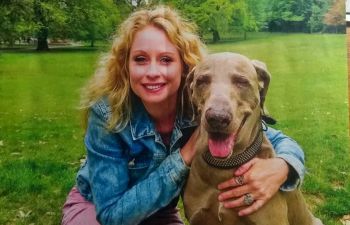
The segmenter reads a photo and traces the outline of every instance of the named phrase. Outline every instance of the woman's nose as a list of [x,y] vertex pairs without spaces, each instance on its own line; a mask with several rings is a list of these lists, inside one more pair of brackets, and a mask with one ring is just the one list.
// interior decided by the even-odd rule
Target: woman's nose
[[151,62],[148,67],[146,73],[147,73],[146,75],[151,78],[154,78],[160,76],[160,69],[156,62]]

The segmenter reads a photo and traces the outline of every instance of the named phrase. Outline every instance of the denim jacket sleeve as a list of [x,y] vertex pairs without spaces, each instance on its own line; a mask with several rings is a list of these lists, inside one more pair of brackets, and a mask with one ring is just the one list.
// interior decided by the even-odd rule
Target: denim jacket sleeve
[[172,153],[152,172],[145,179],[130,187],[129,185],[128,160],[121,140],[117,133],[110,132],[105,129],[106,119],[101,111],[97,107],[93,107],[90,112],[87,132],[85,138],[85,143],[87,150],[87,157],[89,168],[89,174],[93,200],[96,207],[97,217],[98,221],[103,225],[126,225],[137,224],[161,208],[167,205],[174,197],[178,196],[184,183],[189,171],[182,159],[178,150]]
[[304,177],[305,172],[304,159],[304,153],[300,146],[292,139],[281,132],[270,127],[269,126],[265,133],[268,138],[273,146],[277,157],[284,159],[289,165],[290,170],[287,181],[284,183],[280,189],[283,191],[291,191],[298,187],[299,183],[301,183]]

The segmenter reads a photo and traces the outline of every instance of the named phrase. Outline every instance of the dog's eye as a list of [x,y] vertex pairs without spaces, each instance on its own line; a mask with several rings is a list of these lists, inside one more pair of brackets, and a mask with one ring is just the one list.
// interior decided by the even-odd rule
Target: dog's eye
[[242,88],[247,87],[249,86],[249,82],[246,78],[242,77],[233,77],[232,81],[233,83],[234,84],[239,87]]
[[195,86],[208,85],[211,81],[211,80],[210,76],[204,75],[202,75],[198,77],[195,83],[197,85]]

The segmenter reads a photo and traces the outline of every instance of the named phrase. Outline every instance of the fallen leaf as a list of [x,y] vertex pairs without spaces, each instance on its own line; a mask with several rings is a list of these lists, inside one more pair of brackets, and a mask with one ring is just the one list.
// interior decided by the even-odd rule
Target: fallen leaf
[[39,143],[41,145],[48,143],[47,142],[39,140],[38,144]]
[[19,217],[21,218],[25,218],[29,217],[29,216],[32,212],[30,209],[26,214],[24,211],[20,210],[19,213]]
[[350,215],[344,215],[340,220],[343,225],[350,225]]
[[22,153],[18,152],[12,152],[11,155],[20,155]]

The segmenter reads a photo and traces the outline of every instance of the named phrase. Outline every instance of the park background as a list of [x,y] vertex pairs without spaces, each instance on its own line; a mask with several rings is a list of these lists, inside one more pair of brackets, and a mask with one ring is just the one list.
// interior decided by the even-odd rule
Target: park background
[[136,9],[154,4],[166,4],[178,9],[184,16],[198,25],[198,32],[207,45],[210,52],[229,51],[237,52],[265,62],[273,75],[266,103],[270,112],[279,122],[274,127],[294,138],[305,150],[307,173],[301,188],[312,211],[328,225],[349,224],[350,204],[348,105],[346,36],[345,31],[345,0],[172,0],[167,1],[93,0],[0,0],[0,210],[0,224],[46,224],[60,224],[62,206],[69,191],[74,184],[76,173],[85,156],[81,115],[78,108],[80,89],[94,72],[100,56],[109,49],[113,32],[120,22]]

